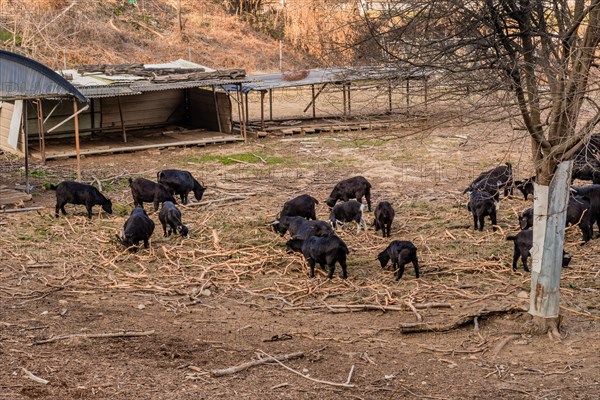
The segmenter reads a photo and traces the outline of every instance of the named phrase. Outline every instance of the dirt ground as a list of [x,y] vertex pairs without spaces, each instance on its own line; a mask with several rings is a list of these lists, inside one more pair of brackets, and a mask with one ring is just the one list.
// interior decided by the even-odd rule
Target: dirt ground
[[[512,245],[504,236],[517,231],[516,214],[532,204],[518,193],[500,201],[498,231],[473,232],[462,191],[477,173],[511,160],[518,178],[531,176],[528,141],[500,122],[458,129],[439,127],[429,135],[414,134],[420,127],[262,139],[253,143],[165,150],[83,158],[83,181],[99,181],[114,204],[114,215],[103,214],[97,206],[92,221],[86,218],[83,206],[67,205],[68,217],[53,218],[55,193],[41,189],[42,183],[74,178],[74,159],[33,166],[34,200],[26,206],[46,206],[38,212],[0,214],[0,399],[350,399],[413,398],[436,399],[600,399],[599,304],[600,238],[580,247],[578,229],[568,229],[566,249],[574,256],[570,266],[563,271],[561,287],[563,341],[528,334],[528,307],[529,273],[511,271]],[[327,280],[321,270],[312,280],[301,257],[284,251],[285,240],[269,230],[269,225],[285,200],[305,192],[321,200],[317,210],[320,219],[329,216],[324,201],[336,181],[361,174],[373,184],[373,203],[388,199],[397,211],[391,239],[412,240],[418,248],[422,277],[417,280],[411,267],[398,283],[391,270],[381,270],[375,256],[390,243],[372,228],[358,234],[352,225],[338,233],[349,246],[349,278]],[[157,171],[166,167],[188,169],[208,187],[201,204],[181,206],[184,222],[190,224],[191,238],[163,237],[157,214],[145,207],[157,225],[149,248],[130,254],[114,239],[133,207],[127,177],[143,176],[154,180]],[[401,333],[401,325],[419,321],[443,324],[482,310],[505,310],[445,332]],[[214,371],[266,357],[300,352],[303,357],[252,367],[229,375],[215,376]],[[4,155],[0,175],[4,184],[23,183],[21,162]],[[27,376],[28,372],[49,382],[40,383]]]

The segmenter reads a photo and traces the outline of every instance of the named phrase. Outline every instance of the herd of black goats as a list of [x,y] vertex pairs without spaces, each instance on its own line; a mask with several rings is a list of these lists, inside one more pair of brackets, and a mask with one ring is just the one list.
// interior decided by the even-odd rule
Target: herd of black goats
[[[270,223],[273,230],[283,236],[289,231],[291,238],[285,245],[288,250],[302,253],[310,267],[310,277],[314,277],[314,269],[317,262],[323,269],[328,266],[328,278],[332,279],[336,263],[340,263],[343,279],[347,278],[346,257],[349,253],[348,247],[335,233],[342,223],[355,221],[359,233],[361,228],[368,229],[363,216],[365,208],[361,198],[366,198],[366,207],[371,211],[371,184],[361,175],[338,182],[325,202],[330,208],[329,221],[317,220],[315,207],[318,202],[314,197],[304,194],[285,202],[276,220]],[[156,224],[143,209],[144,202],[153,203],[155,212],[162,205],[159,215],[165,238],[174,233],[188,237],[188,228],[183,223],[174,195],[179,195],[182,203],[187,205],[189,192],[193,192],[197,201],[201,200],[206,188],[187,171],[170,169],[157,172],[157,183],[142,177],[129,181],[135,207],[124,225],[118,240],[132,251],[136,251],[141,241],[147,249]],[[535,177],[520,181],[514,181],[511,163],[506,164],[481,173],[462,194],[470,193],[467,208],[473,217],[474,229],[483,230],[485,217],[489,217],[495,231],[497,207],[501,190],[506,197],[515,187],[522,192],[526,200],[533,192]],[[578,225],[583,235],[584,244],[592,239],[594,222],[600,227],[600,161],[596,159],[578,163],[576,158],[572,179],[591,180],[593,184],[583,187],[572,186],[567,212],[567,225]],[[100,204],[105,212],[112,214],[112,202],[91,185],[70,181],[65,181],[56,186],[50,186],[56,193],[56,217],[66,213],[64,206],[68,203],[86,205],[88,218],[92,218],[92,207]],[[392,267],[397,271],[396,280],[401,279],[406,264],[413,263],[416,278],[420,278],[416,246],[410,241],[394,240],[377,256],[383,269],[392,260]],[[521,231],[516,235],[506,237],[514,242],[513,270],[517,269],[517,262],[520,257],[525,271],[529,271],[527,262],[533,242],[533,208],[528,208],[519,217]],[[376,206],[374,214],[375,231],[381,230],[384,237],[389,237],[395,213],[391,203],[383,201]],[[563,266],[567,266],[572,256],[564,252]]]

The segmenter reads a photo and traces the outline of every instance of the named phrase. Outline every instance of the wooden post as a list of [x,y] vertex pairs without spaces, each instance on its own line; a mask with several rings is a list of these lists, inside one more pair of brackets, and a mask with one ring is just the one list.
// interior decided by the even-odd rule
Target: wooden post
[[316,97],[315,88],[314,84],[311,85],[312,101],[312,115],[313,119],[316,118],[316,108],[315,103]]
[[218,103],[218,99],[217,97],[216,90],[215,86],[212,87],[214,103],[216,112],[218,127],[220,133],[222,132],[222,128],[220,116],[220,111]]
[[392,113],[393,108],[392,105],[392,85],[391,81],[388,81],[388,109],[389,113]]
[[263,90],[260,91],[261,96],[260,105],[260,122],[261,130],[264,130],[264,103],[265,91]]
[[45,137],[43,125],[43,114],[41,98],[36,100],[37,108],[38,131],[40,151],[42,162],[44,164],[46,163],[45,144]]
[[346,94],[346,89],[345,84],[342,84],[343,102],[343,115],[346,116],[347,114]]
[[560,278],[562,263],[567,203],[568,205],[572,161],[560,162],[549,186],[541,185],[534,183],[534,208],[532,262],[530,302],[529,313],[534,316],[534,320],[539,329],[546,331],[551,330],[553,334],[558,334],[558,320],[560,309]]
[[121,127],[124,144],[125,143],[127,142],[126,130],[125,129],[123,116],[121,104],[119,95],[117,97],[118,107],[119,111]]
[[428,107],[428,78],[429,77],[425,76],[424,91],[424,97],[425,107],[425,111],[427,111]]
[[348,110],[348,114],[350,117],[351,113],[351,83],[350,81],[347,85],[347,92]]
[[409,96],[410,88],[410,80],[408,77],[406,80],[406,112],[408,117],[410,114],[410,100]]
[[269,116],[269,120],[272,121],[273,121],[273,88],[269,89],[269,112],[270,112]]
[[80,153],[79,127],[78,118],[78,112],[77,101],[74,97],[73,102],[74,117],[75,137],[76,150],[77,170],[77,181],[81,183],[81,176]]
[[248,97],[248,93],[243,93],[244,97],[245,115],[245,121],[248,121],[249,119],[249,110],[248,103],[249,105]]
[[28,157],[29,159],[28,140],[28,120],[27,122],[28,117],[27,106],[28,100],[23,100],[23,112],[22,117],[23,123],[23,128],[24,140],[23,138],[25,161],[25,175],[26,175],[25,179],[26,193],[30,194],[29,177],[29,164]]

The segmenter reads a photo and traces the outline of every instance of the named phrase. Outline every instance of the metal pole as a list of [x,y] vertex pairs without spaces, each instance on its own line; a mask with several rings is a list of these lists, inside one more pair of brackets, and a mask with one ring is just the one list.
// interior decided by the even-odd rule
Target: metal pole
[[73,98],[73,107],[75,116],[74,120],[75,132],[76,154],[77,164],[77,181],[81,183],[81,176],[80,153],[80,148],[79,131],[79,127],[77,111],[77,100]]
[[245,106],[245,121],[248,121],[249,119],[249,115],[248,98],[248,93],[246,93],[244,94]]
[[45,140],[43,124],[43,114],[41,98],[36,100],[37,104],[37,109],[38,129],[38,133],[40,149],[40,153],[42,160],[44,164],[46,163],[45,148]]
[[428,78],[426,75],[425,80],[424,88],[424,92],[425,100],[424,98],[425,104],[425,109],[427,112],[428,102]]
[[28,159],[29,155],[28,146],[28,125],[27,120],[28,116],[27,109],[27,100],[23,100],[24,105],[23,108],[23,112],[24,130],[23,128],[24,137],[23,144],[24,142],[25,165],[25,172],[26,176],[25,179],[26,189],[26,193],[30,194],[29,177],[29,163]]
[[342,84],[343,102],[343,115],[346,116],[347,112],[346,95],[346,89],[345,84]]

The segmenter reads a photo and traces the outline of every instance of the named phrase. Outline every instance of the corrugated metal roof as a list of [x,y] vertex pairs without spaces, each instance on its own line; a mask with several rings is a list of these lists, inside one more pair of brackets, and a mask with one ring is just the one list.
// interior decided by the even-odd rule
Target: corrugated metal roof
[[298,71],[251,75],[246,78],[256,82],[252,83],[244,84],[243,91],[256,90],[265,90],[269,89],[321,84],[328,83],[362,81],[368,80],[413,79],[420,79],[430,74],[426,72],[420,72],[416,70],[403,70],[398,68],[388,67],[369,67],[335,68],[302,70]]
[[0,99],[5,100],[30,99],[52,97],[74,97],[83,102],[90,101],[70,83],[61,76],[39,62],[12,52],[0,50]]
[[[198,87],[217,86],[250,82],[248,79],[216,79],[193,81],[183,81],[155,83],[151,81],[146,77],[127,74],[123,74],[107,75],[102,73],[88,72],[82,74],[75,70],[64,70],[59,72],[67,78],[87,96],[91,98],[131,95],[140,94],[144,92]],[[172,62],[159,64],[145,64],[144,68],[148,69],[157,68],[163,68],[184,69],[195,68],[204,69],[205,72],[214,72],[214,69],[184,60],[180,59]]]

